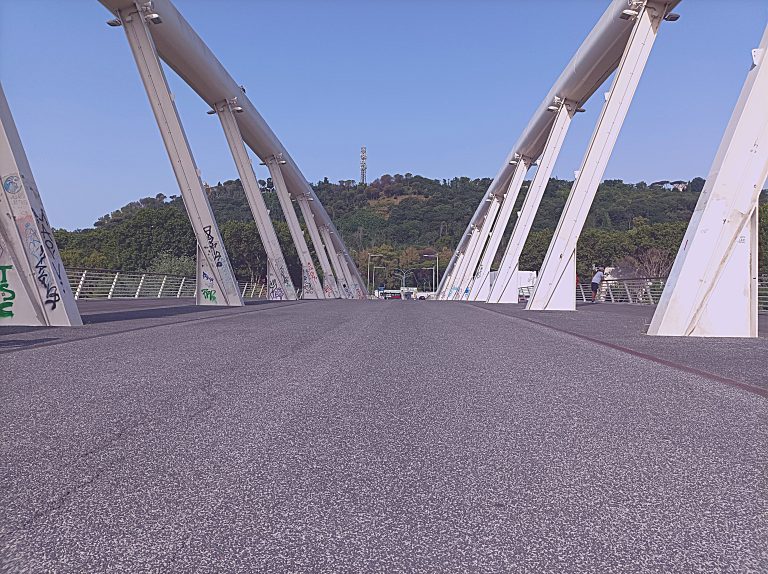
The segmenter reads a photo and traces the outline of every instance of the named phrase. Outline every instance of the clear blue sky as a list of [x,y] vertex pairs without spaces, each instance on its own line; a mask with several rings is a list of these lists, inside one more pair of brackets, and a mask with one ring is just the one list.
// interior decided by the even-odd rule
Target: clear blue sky
[[[533,111],[607,5],[609,0],[216,0],[179,0],[175,3],[247,93],[311,181],[359,178],[359,145],[368,145],[370,180],[383,173],[412,173],[434,178],[494,176]],[[122,30],[104,24],[111,15],[95,0],[0,0],[0,76],[53,225],[70,228],[90,226],[98,217],[142,196],[179,192]],[[679,5],[680,21],[664,25],[605,177],[628,181],[705,177],[768,17],[766,0],[685,0]],[[212,183],[238,177],[216,118],[205,114],[207,106],[172,73],[168,74],[203,180]],[[554,173],[569,180],[581,160],[602,102],[598,95],[574,124]]]

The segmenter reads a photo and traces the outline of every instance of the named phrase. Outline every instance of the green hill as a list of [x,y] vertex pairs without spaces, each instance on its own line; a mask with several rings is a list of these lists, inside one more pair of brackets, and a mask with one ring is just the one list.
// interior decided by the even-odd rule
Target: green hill
[[[348,180],[333,184],[326,179],[312,185],[339,230],[364,277],[369,254],[378,254],[375,265],[415,269],[420,285],[428,282],[433,261],[422,255],[438,253],[443,270],[476,207],[492,180],[461,178],[434,180],[409,174],[384,175],[364,187]],[[704,183],[699,177],[691,182],[690,190],[683,192],[607,179],[600,186],[578,246],[578,272],[587,275],[594,264],[617,266],[626,274],[655,275],[667,273]],[[71,231],[56,229],[56,236],[65,264],[70,267],[89,267],[194,274],[195,240],[180,197],[159,195],[136,201],[98,219],[93,228]],[[232,180],[209,187],[208,194],[229,254],[239,279],[254,280],[265,275],[266,261],[259,237],[239,180]],[[553,178],[549,183],[521,260],[521,269],[538,269],[573,182]],[[300,265],[270,181],[262,181],[264,195],[295,282],[299,281]],[[767,272],[768,210],[763,204],[761,223],[761,270]],[[524,196],[522,192],[515,212],[521,207]],[[507,230],[507,237],[514,223],[514,216]]]

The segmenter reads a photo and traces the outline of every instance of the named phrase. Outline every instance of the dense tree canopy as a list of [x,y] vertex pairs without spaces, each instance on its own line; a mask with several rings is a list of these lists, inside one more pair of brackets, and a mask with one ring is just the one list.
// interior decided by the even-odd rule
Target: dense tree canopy
[[[433,254],[439,254],[441,270],[445,268],[458,240],[492,180],[461,177],[448,180],[435,180],[409,174],[383,175],[365,187],[348,180],[334,184],[325,179],[313,186],[338,228],[365,277],[370,254],[373,264],[389,268],[413,269],[418,284],[428,287],[432,278]],[[577,250],[577,270],[582,275],[589,274],[594,264],[616,266],[623,275],[664,274],[672,263],[705,180],[697,177],[684,192],[639,183],[631,184],[618,180],[606,180],[599,188]],[[55,234],[66,266],[190,273],[197,248],[181,197],[158,194],[129,204],[99,219],[91,229],[71,231],[60,229]],[[260,280],[266,273],[266,257],[239,180],[230,180],[208,188],[208,194],[237,277],[246,280]],[[573,182],[551,178],[521,258],[521,269],[539,269]],[[300,282],[300,263],[270,181],[260,182],[294,281]],[[761,270],[768,271],[768,205],[761,206]],[[512,216],[496,264],[515,222]],[[529,182],[525,183],[515,211],[520,208]]]

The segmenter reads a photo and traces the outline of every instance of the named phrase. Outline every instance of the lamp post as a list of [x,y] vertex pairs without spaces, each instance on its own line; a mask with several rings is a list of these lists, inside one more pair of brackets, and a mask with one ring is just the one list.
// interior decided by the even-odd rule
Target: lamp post
[[370,266],[372,257],[383,257],[383,254],[374,254],[368,253],[367,272],[367,287],[369,297],[372,293],[371,288],[371,273]]
[[386,267],[382,266],[373,266],[372,271],[371,282],[375,292],[375,273],[376,269],[386,269]]
[[423,270],[427,270],[432,272],[432,275],[430,283],[433,292],[435,289],[435,282],[434,284],[435,278],[435,268],[434,266],[432,267],[423,267],[418,269]]
[[434,254],[424,254],[423,257],[426,258],[435,258],[436,262],[434,269],[433,292],[436,293],[437,286],[437,282],[439,278],[439,253],[437,252]]

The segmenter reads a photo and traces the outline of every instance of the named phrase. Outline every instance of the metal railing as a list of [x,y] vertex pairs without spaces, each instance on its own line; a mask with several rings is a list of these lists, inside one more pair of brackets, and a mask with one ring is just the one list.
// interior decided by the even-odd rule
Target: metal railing
[[[658,303],[666,282],[666,278],[638,278],[636,279],[612,279],[603,281],[597,295],[597,301],[612,303],[624,303],[653,305]],[[758,277],[758,311],[762,313],[768,313],[768,277]],[[592,298],[591,283],[581,283],[576,285],[576,302],[590,302]],[[519,296],[521,301],[527,301],[532,291],[533,287],[524,287],[519,289]]]
[[[174,275],[94,269],[73,268],[66,270],[72,291],[77,299],[158,298],[166,297],[185,298],[195,296],[196,282],[195,278]],[[248,299],[261,299],[266,297],[266,290],[263,283],[255,282],[238,282],[242,297]]]

